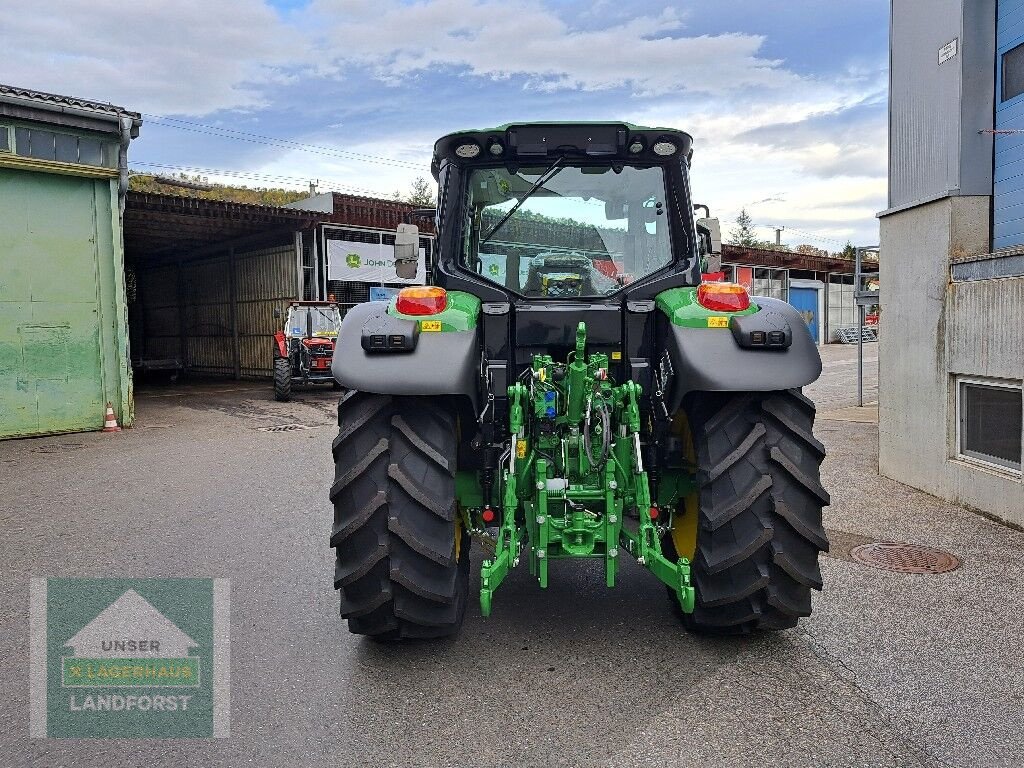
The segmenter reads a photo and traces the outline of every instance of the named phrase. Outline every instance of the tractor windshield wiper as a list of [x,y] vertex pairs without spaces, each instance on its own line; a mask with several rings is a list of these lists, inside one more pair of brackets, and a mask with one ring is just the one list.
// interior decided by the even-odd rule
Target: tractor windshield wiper
[[562,163],[565,157],[563,156],[556,159],[540,176],[534,184],[517,202],[505,215],[479,242],[478,249],[491,239],[496,232],[504,225],[529,198],[545,184],[555,177],[562,169]]

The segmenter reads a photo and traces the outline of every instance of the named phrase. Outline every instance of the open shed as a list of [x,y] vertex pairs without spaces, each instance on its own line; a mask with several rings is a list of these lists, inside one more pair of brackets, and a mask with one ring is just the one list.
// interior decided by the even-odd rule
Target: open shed
[[136,374],[159,370],[174,375],[180,372],[238,378],[272,376],[271,337],[279,322],[273,311],[304,297],[314,267],[313,228],[328,214],[295,208],[237,203],[163,194],[128,192],[124,216],[127,297],[131,358]]

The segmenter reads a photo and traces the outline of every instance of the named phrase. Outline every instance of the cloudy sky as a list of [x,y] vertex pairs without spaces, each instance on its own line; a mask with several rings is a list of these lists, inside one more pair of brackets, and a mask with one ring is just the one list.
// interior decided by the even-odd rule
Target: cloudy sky
[[837,250],[848,239],[859,245],[877,242],[876,212],[885,207],[888,0],[818,0],[693,2],[657,0],[284,0],[58,0],[45,15],[33,0],[6,0],[0,22],[1,80],[9,84],[116,103],[144,113],[146,122],[129,158],[138,170],[209,169],[252,185],[305,187],[314,178],[324,187],[387,196],[427,171],[433,140],[453,130],[529,120],[617,120],[682,128],[694,135],[693,193],[727,223],[745,206],[768,239],[771,225],[786,226],[782,241]]

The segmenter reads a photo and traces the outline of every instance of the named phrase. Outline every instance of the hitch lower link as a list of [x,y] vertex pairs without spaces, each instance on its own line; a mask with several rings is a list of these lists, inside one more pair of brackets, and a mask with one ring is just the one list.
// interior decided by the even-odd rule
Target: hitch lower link
[[[695,598],[688,558],[671,561],[663,555],[658,530],[652,521],[649,484],[640,453],[638,396],[640,387],[632,381],[621,386],[623,397],[622,421],[625,427],[619,438],[629,450],[615,451],[620,459],[608,460],[600,470],[600,487],[571,488],[562,480],[549,477],[551,466],[548,458],[527,457],[523,423],[527,389],[521,382],[509,387],[509,418],[512,443],[507,467],[503,468],[503,514],[493,557],[482,563],[480,600],[482,616],[490,616],[494,594],[513,567],[519,566],[524,547],[528,549],[530,573],[538,579],[541,589],[548,586],[548,566],[553,549],[557,558],[603,558],[607,588],[615,586],[620,551],[624,549],[676,594],[683,612],[691,613]],[[630,500],[635,504],[640,520],[635,532],[622,526],[626,483],[631,487]],[[589,513],[580,499],[603,505],[604,515]],[[551,506],[563,514],[550,515]],[[516,460],[526,460],[520,467]],[[532,482],[533,487],[520,487]]]

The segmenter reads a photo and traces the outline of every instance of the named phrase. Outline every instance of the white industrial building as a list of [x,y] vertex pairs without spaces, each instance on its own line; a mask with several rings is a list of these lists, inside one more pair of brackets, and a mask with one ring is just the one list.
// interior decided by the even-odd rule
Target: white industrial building
[[1024,0],[893,0],[891,10],[889,145],[889,208],[880,214],[882,302],[879,387],[879,466],[884,475],[1017,524],[1024,524],[1024,484],[1022,478],[1024,347]]

